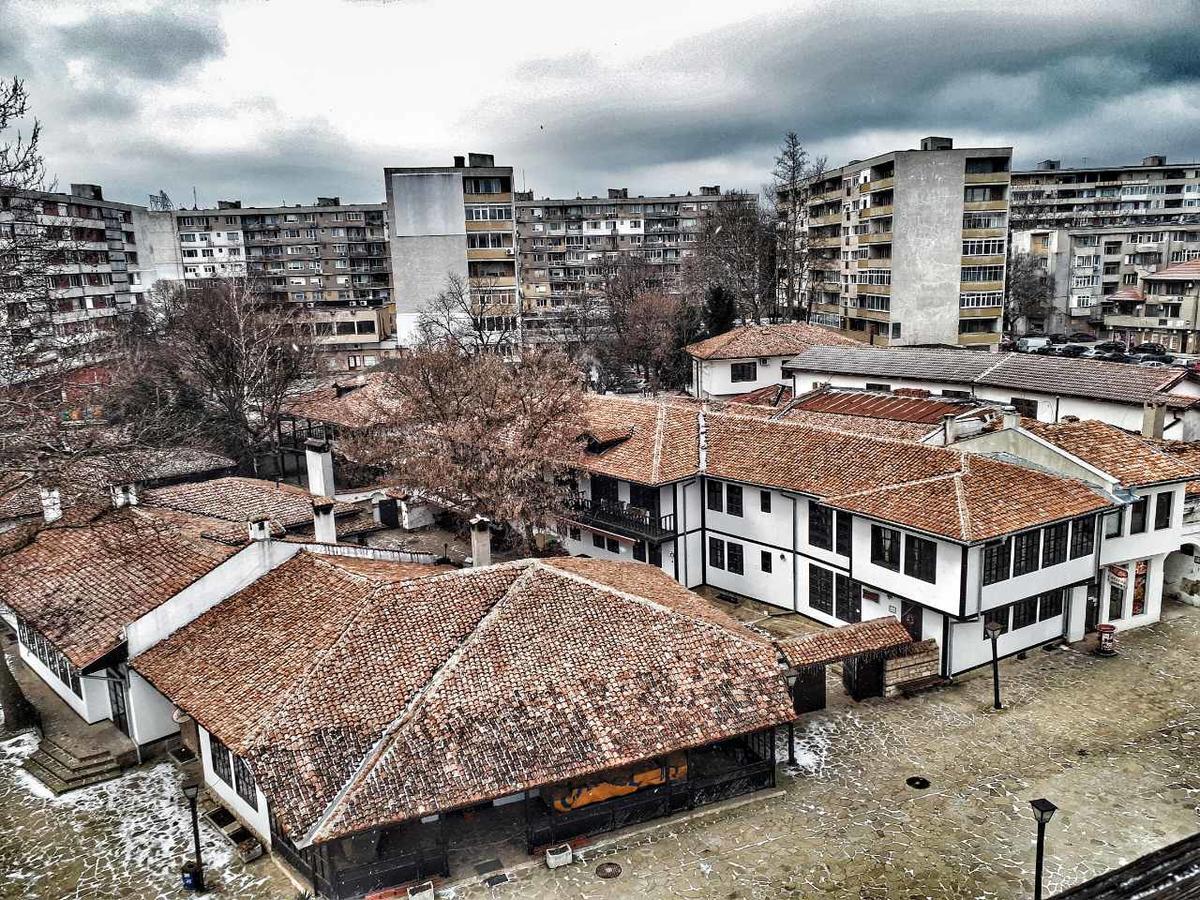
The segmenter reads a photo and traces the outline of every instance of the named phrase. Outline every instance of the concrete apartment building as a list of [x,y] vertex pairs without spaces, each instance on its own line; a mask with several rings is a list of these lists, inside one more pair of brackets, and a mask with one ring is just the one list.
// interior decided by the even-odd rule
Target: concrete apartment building
[[496,314],[517,315],[517,276],[512,166],[496,166],[492,154],[473,153],[454,157],[452,167],[385,167],[386,210],[391,224],[390,255],[394,286],[396,334],[401,345],[413,341],[420,309],[447,287],[447,276],[454,275],[467,280],[478,307]]
[[22,380],[55,371],[79,368],[105,360],[111,349],[111,338],[117,319],[132,312],[147,285],[142,278],[137,221],[144,208],[105,199],[100,185],[72,184],[69,192],[23,192],[0,195],[0,275],[6,280],[5,305],[0,314],[6,344],[5,361],[0,380]]
[[1193,354],[1200,353],[1200,257],[1191,257],[1188,261],[1161,267],[1141,275],[1136,286],[1124,287],[1105,298],[1104,331],[1113,338],[1125,341],[1130,346],[1142,343],[1159,343],[1171,351]]
[[1146,156],[1139,165],[1063,169],[1059,160],[1045,160],[1032,170],[1012,173],[1012,252],[1029,253],[1042,260],[1053,284],[1052,308],[1045,317],[1018,323],[1021,330],[1055,332],[1089,331],[1110,334],[1117,325],[1106,323],[1106,315],[1121,313],[1105,299],[1139,284],[1139,279],[1162,267],[1200,257],[1200,163],[1170,164],[1164,156]]
[[954,149],[950,138],[923,138],[920,150],[893,151],[831,170],[808,184],[802,239],[805,250],[805,288],[813,322],[836,328],[848,335],[879,346],[949,345],[994,350],[1000,338],[1007,238],[1011,147]]
[[394,349],[387,214],[383,204],[342,204],[339,197],[320,198],[312,205],[243,208],[239,200],[219,201],[216,208],[149,212],[155,276],[198,285],[215,278],[250,277],[265,295],[282,306],[303,308],[302,319],[313,328],[325,367],[338,372],[372,366]]
[[652,269],[654,280],[667,292],[678,290],[683,261],[693,252],[703,217],[721,203],[757,200],[756,196],[722,194],[719,186],[701,186],[697,195],[629,196],[628,188],[609,188],[605,198],[535,199],[532,192],[518,193],[516,205],[520,290],[526,340],[553,333],[558,311],[584,299],[601,296],[608,274],[625,259],[641,259]]

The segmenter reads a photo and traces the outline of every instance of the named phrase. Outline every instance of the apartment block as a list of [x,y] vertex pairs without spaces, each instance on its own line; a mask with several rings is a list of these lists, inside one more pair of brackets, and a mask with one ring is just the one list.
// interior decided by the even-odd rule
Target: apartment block
[[[244,208],[239,200],[219,201],[216,208],[151,213],[156,274],[196,285],[218,278],[241,277],[252,278],[263,295],[282,306],[303,308],[302,320],[311,325],[325,366],[334,370],[352,370],[373,365],[393,349],[393,321],[387,213],[383,204],[343,204],[338,197],[318,198],[313,205]],[[175,246],[178,258],[169,260],[165,244]]]
[[397,338],[403,344],[414,340],[420,310],[446,288],[448,275],[466,279],[476,306],[493,314],[517,316],[517,275],[512,166],[496,166],[492,154],[473,153],[454,157],[452,167],[385,167],[386,208],[391,224],[390,256],[393,275]]
[[133,311],[147,285],[143,283],[139,255],[139,235],[134,221],[143,208],[104,199],[100,185],[72,184],[69,192],[12,192],[0,195],[0,274],[5,280],[3,295],[5,306],[0,315],[7,347],[0,381],[22,380],[66,368],[78,368],[106,360],[111,350],[111,340],[118,318]]
[[683,262],[694,250],[703,219],[721,203],[757,201],[755,195],[721,193],[720,186],[701,186],[698,195],[630,196],[627,188],[609,188],[606,198],[534,199],[532,191],[517,195],[516,210],[521,299],[526,333],[553,330],[557,311],[586,298],[601,296],[612,269],[626,259],[639,259],[650,268],[650,278],[667,292],[678,291]]
[[801,241],[804,252],[804,287],[812,322],[835,328],[851,337],[880,346],[951,345],[993,350],[1000,340],[1007,240],[1011,147],[954,149],[950,138],[923,138],[920,149],[889,152],[830,171],[806,184]]
[[1104,299],[1104,328],[1107,335],[1131,345],[1143,343],[1159,343],[1171,351],[1194,354],[1200,353],[1200,254],[1185,262],[1160,267],[1140,275],[1136,286],[1126,286]]
[[1063,169],[1059,160],[1045,160],[1032,170],[1012,173],[1012,248],[1015,253],[1030,253],[1042,261],[1053,283],[1053,307],[1046,317],[1017,324],[1027,331],[1093,331],[1104,326],[1106,299],[1137,285],[1141,276],[1153,274],[1159,267],[1189,261],[1200,253],[1200,164],[1170,165],[1164,156],[1146,156],[1140,165]]

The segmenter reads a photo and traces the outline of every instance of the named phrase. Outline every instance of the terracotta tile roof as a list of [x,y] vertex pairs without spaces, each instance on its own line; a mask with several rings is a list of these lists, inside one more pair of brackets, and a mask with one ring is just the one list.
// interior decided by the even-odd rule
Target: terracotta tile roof
[[[181,484],[145,491],[142,503],[147,506],[171,509],[192,515],[203,516],[237,524],[243,532],[247,521],[260,516],[268,517],[276,531],[311,531],[313,524],[312,494],[302,488],[292,485],[244,477],[225,477],[199,482]],[[353,504],[337,502],[333,512],[338,519],[355,514],[358,510]]]
[[295,839],[324,840],[592,773],[781,723],[793,715],[772,645],[711,608],[700,612],[697,598],[660,571],[644,565],[581,560],[526,561],[381,583],[373,572],[347,571],[345,561],[302,553],[132,661],[135,669],[248,761],[283,827]]
[[927,436],[935,427],[914,422],[892,421],[867,417],[806,410],[792,406],[781,411],[777,414],[777,419],[822,429],[826,429],[868,436],[910,441],[919,441]]
[[819,374],[847,374],[886,378],[904,378],[923,381],[1008,388],[1021,391],[1140,404],[1168,390],[1187,376],[1183,369],[1155,369],[1097,360],[1071,359],[1019,353],[997,354],[954,350],[886,349],[852,349],[816,347],[787,361],[788,368]]
[[971,409],[975,404],[938,397],[915,397],[876,392],[823,389],[800,395],[789,408],[813,412],[832,413],[913,423],[938,424],[945,415],[959,415]]
[[816,346],[855,347],[862,348],[863,344],[830,329],[806,323],[784,323],[771,325],[749,325],[737,327],[728,332],[691,344],[684,348],[689,355],[698,359],[721,359],[754,358],[794,355]]
[[[582,413],[585,433],[618,437],[615,443],[602,445],[596,452],[586,450],[581,453],[580,465],[587,471],[650,485],[667,483],[696,475],[699,463],[697,407],[685,404],[606,395],[587,394]],[[629,434],[625,439],[619,439],[619,434]]]
[[298,395],[284,404],[283,411],[292,416],[349,428],[365,427],[379,420],[384,411],[393,406],[387,391],[385,373],[365,373],[354,378],[331,382]]
[[777,385],[768,385],[746,393],[729,398],[727,402],[734,403],[778,407],[789,403],[793,398],[793,392],[791,386]]
[[912,644],[912,637],[900,622],[892,616],[883,617],[837,627],[780,641],[779,646],[789,665],[795,668],[832,663],[864,653],[876,653]]
[[[1200,441],[1158,440],[1138,437],[1139,440],[1161,453],[1166,455],[1178,461],[1182,464],[1191,467],[1200,473]],[[1187,483],[1186,492],[1188,496],[1200,495],[1200,477]]]
[[1200,281],[1200,259],[1194,259],[1167,266],[1155,272],[1142,275],[1143,281],[1170,281],[1191,280]]
[[707,416],[708,448],[707,475],[790,490],[818,498],[832,506],[958,541],[975,542],[1041,524],[1108,508],[1112,502],[1099,491],[1085,483],[1012,463],[972,456],[950,449],[813,428],[785,420],[768,424],[742,417],[714,414]]
[[1200,477],[1200,464],[1160,450],[1140,436],[1135,436],[1106,423],[1090,420],[1052,424],[1022,418],[1021,427],[1116,478],[1124,487],[1136,487]]
[[[206,521],[162,516],[138,507],[106,511],[88,522],[64,516],[64,525],[42,529],[28,545],[0,558],[0,599],[25,618],[79,667],[86,666],[121,644],[123,628],[155,608],[235,554],[240,545],[205,536]],[[243,543],[247,537],[245,524],[240,531]]]
[[1110,295],[1106,295],[1104,299],[1110,301],[1141,301],[1145,299],[1145,296],[1140,288],[1133,286],[1124,286]]

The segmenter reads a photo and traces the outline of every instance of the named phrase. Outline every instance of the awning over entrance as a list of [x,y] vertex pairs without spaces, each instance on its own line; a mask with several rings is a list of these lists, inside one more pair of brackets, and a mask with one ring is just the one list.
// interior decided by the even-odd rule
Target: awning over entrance
[[912,637],[901,623],[892,616],[878,618],[829,629],[818,633],[799,636],[778,643],[790,667],[799,668],[832,663],[864,654],[878,653],[912,643]]

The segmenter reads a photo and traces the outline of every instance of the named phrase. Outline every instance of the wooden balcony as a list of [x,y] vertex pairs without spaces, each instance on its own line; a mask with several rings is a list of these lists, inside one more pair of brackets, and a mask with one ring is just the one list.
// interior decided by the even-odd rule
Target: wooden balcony
[[611,531],[636,539],[656,543],[660,543],[673,537],[675,533],[675,521],[673,513],[659,516],[655,512],[631,506],[626,503],[595,500],[583,497],[576,497],[570,502],[568,518],[585,526]]

